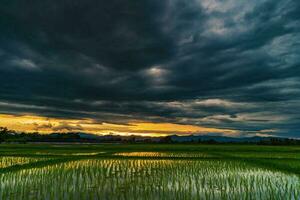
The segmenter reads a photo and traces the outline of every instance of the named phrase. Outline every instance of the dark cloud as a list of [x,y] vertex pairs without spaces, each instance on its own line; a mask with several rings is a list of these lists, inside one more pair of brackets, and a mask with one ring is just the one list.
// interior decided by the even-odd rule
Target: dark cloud
[[230,128],[245,131],[256,131],[271,129],[278,130],[277,134],[297,137],[300,129],[299,123],[300,83],[300,3],[290,0],[271,1],[271,0],[244,2],[233,0],[222,1],[218,0],[166,0],[124,1],[118,0],[104,1],[89,0],[83,1],[75,0],[13,1],[3,1],[0,7],[0,112],[16,114],[29,113],[50,117],[71,118],[91,118],[98,121],[108,121],[114,123],[125,123],[135,119],[159,122],[172,122],[222,128]]
[[36,123],[34,123],[34,125],[37,131],[40,129],[50,129],[54,126],[50,123],[40,124],[40,125]]
[[62,123],[64,124],[61,124],[52,128],[53,131],[67,131],[65,130],[70,131],[80,131],[84,129],[79,125],[73,126],[68,124]]

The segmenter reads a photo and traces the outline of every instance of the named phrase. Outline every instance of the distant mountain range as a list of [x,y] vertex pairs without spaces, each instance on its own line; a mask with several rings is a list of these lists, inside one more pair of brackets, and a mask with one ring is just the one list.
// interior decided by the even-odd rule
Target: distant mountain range
[[217,136],[204,136],[206,135],[197,136],[193,135],[185,136],[171,135],[173,136],[170,136],[172,141],[179,142],[189,142],[208,141],[214,141],[222,143],[245,143],[243,142],[255,143],[263,141],[280,140],[285,141],[283,140],[287,140],[287,138],[271,137],[262,137],[258,136],[250,137],[235,137]]
[[[76,135],[78,139],[94,141],[101,142],[150,142],[173,143],[300,143],[300,140],[287,138],[275,137],[262,137],[258,136],[250,137],[234,137],[218,136],[196,135],[192,135],[182,136],[176,135],[156,137],[131,135],[130,136],[110,135],[98,135],[87,133],[71,133]],[[56,134],[51,134],[51,137],[55,138],[57,137],[61,137],[61,134],[54,133]]]
[[300,145],[300,139],[295,139],[276,137],[262,137],[258,136],[250,137],[233,137],[219,136],[197,135],[190,135],[184,136],[174,135],[157,137],[143,136],[131,135],[127,136],[115,135],[98,135],[89,133],[81,132],[57,133],[48,134],[30,133],[19,133],[5,129],[0,132],[0,142],[17,142],[21,143],[32,142],[65,142],[88,143],[201,143],[205,144],[226,143],[256,144],[276,144],[280,145],[289,144],[293,144]]

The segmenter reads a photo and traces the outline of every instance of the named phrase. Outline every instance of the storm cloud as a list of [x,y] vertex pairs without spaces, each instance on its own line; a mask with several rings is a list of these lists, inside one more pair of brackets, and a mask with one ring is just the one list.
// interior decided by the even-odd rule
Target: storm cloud
[[[31,114],[48,117],[81,119],[88,118],[99,122],[126,123],[132,120],[141,120],[155,122],[167,122],[237,130],[243,133],[262,132],[268,134],[291,137],[300,137],[300,3],[293,0],[256,0],[250,1],[224,0],[132,0],[128,1],[114,0],[107,1],[99,0],[32,0],[28,1],[6,0],[0,6],[0,113],[13,115]],[[67,127],[63,123],[60,128]]]

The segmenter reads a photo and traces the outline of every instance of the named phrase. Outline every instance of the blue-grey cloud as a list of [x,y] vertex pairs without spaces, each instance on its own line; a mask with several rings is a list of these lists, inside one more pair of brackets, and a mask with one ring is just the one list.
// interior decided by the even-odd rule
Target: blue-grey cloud
[[163,1],[153,0],[137,1],[68,0],[20,1],[11,0],[3,2],[0,6],[0,112],[16,114],[29,113],[46,116],[68,118],[80,118],[85,117],[100,121],[123,123],[133,119],[201,125],[220,128],[229,128],[245,131],[277,130],[275,134],[295,137],[299,137],[300,125],[300,115],[297,111],[300,106],[300,3],[292,0],[271,1],[271,0],[240,2],[236,0],[169,0]]

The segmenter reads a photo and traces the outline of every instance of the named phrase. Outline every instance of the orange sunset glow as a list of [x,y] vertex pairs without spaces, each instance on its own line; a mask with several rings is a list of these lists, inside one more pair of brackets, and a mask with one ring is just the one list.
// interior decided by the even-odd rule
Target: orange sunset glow
[[136,121],[129,122],[128,124],[97,123],[90,119],[67,119],[49,118],[31,115],[17,116],[4,114],[0,114],[0,126],[8,127],[10,129],[18,131],[34,132],[37,131],[45,134],[53,132],[68,132],[73,131],[78,132],[82,131],[90,133],[102,134],[135,135],[162,136],[170,134],[178,134],[182,135],[189,134],[200,134],[217,133],[226,135],[235,136],[239,134],[239,132],[235,130],[211,128],[199,126],[191,125],[184,125],[172,123],[156,123]]

